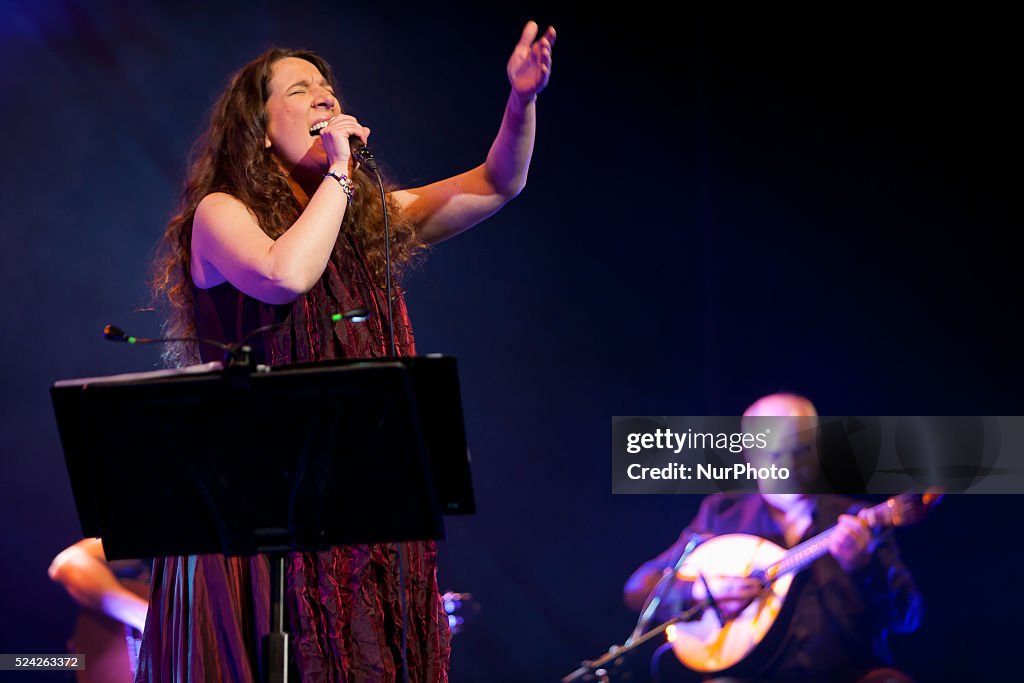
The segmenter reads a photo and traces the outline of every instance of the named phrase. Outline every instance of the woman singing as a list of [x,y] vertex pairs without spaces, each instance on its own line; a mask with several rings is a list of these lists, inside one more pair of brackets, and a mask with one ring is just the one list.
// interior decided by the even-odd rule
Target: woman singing
[[[372,130],[343,110],[330,66],[313,52],[272,48],[239,70],[213,108],[209,129],[199,141],[178,214],[169,223],[156,269],[155,290],[170,304],[168,335],[236,342],[261,325],[281,323],[250,342],[259,361],[272,365],[332,358],[382,356],[388,352],[383,217],[378,186],[353,157],[353,139],[367,144]],[[252,681],[260,678],[261,636],[269,630],[269,570],[266,558],[207,555],[157,559],[137,680],[156,682],[200,681]],[[323,553],[295,553],[288,555],[286,605],[296,668],[302,681],[400,681],[402,670],[398,544],[339,546]],[[419,188],[392,190],[387,194],[393,275],[420,249],[460,233],[490,216],[524,188],[534,143],[536,98],[549,81],[555,32],[551,27],[538,39],[538,24],[527,23],[507,65],[511,88],[501,125],[484,163],[462,174]],[[404,599],[408,606],[407,657],[410,681],[430,682],[447,680],[449,631],[438,597],[434,543],[404,543]],[[414,354],[414,340],[400,292],[393,299],[397,353]],[[182,364],[216,358],[210,348],[176,347],[174,360]],[[329,314],[358,308],[371,311],[366,323],[330,322]]]

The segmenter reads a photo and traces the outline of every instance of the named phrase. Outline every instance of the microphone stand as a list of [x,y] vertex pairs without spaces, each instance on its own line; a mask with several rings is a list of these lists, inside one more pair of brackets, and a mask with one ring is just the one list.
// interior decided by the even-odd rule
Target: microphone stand
[[570,683],[577,681],[599,680],[603,683],[607,683],[611,680],[609,672],[605,667],[608,663],[620,658],[664,632],[670,626],[682,621],[688,621],[710,606],[710,601],[706,599],[697,603],[690,608],[631,641],[627,644],[611,646],[606,654],[594,660],[584,660],[579,668],[561,679],[561,683]]
[[681,621],[688,621],[709,607],[715,608],[711,595],[649,631],[644,631],[684,563],[704,538],[705,534],[691,533],[682,551],[671,568],[667,568],[647,599],[636,626],[631,634],[622,645],[612,645],[606,654],[594,660],[584,660],[579,668],[561,679],[561,683],[594,679],[606,683],[610,682],[610,675],[605,665],[624,656],[664,632],[670,626]]
[[678,557],[670,571],[666,568],[659,581],[649,595],[642,610],[636,626],[629,638],[625,641],[624,645],[628,646],[643,633],[644,629],[653,617],[658,607],[663,600],[675,577],[685,562],[696,547],[702,540],[703,535],[698,533],[691,533],[688,538],[687,543]]

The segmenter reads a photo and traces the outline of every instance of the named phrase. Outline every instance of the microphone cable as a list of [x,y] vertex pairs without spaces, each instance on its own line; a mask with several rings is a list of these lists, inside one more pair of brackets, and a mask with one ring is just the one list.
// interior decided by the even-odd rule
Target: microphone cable
[[[393,315],[392,290],[392,269],[390,251],[390,231],[385,188],[375,158],[365,145],[358,145],[352,154],[365,167],[372,170],[380,191],[384,230],[386,306],[389,338],[388,357],[397,357]],[[401,658],[404,683],[409,683],[409,675],[407,655],[408,609],[406,601],[405,580],[404,576],[406,563],[405,548],[403,542],[396,542],[398,553],[398,576],[401,622]]]

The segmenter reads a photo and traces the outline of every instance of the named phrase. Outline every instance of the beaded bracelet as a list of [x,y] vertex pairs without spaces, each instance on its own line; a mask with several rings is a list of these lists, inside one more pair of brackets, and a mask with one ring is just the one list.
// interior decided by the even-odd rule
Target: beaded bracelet
[[354,183],[344,174],[340,174],[330,169],[323,177],[331,177],[337,181],[347,196],[349,203],[351,203],[356,189]]

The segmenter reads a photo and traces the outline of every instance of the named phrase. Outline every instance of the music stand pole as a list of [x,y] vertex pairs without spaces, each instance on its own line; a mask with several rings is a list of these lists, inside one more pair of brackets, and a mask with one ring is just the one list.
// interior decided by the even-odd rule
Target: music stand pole
[[288,665],[289,635],[285,629],[284,620],[284,591],[286,570],[285,565],[285,554],[281,552],[269,553],[271,583],[270,588],[270,631],[264,637],[264,647],[266,666],[266,679],[268,683],[286,683],[288,678]]

